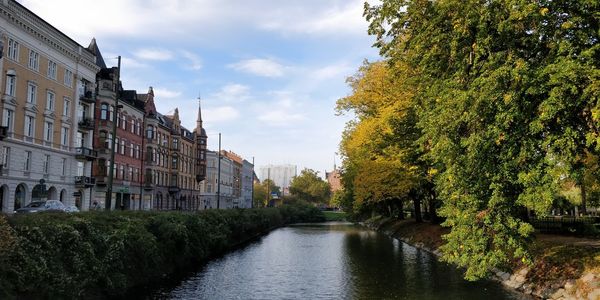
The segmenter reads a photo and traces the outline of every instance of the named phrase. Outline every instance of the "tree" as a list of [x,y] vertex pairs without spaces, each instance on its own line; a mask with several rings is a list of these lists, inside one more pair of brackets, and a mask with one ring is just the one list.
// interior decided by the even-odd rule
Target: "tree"
[[491,269],[505,265],[516,258],[529,261],[527,247],[532,228],[521,215],[526,208],[541,214],[546,214],[566,177],[585,187],[585,170],[583,160],[587,151],[595,154],[600,149],[598,125],[600,120],[598,54],[598,15],[600,4],[596,1],[530,1],[510,0],[489,2],[456,0],[427,1],[423,0],[383,0],[380,5],[365,5],[365,15],[370,24],[369,33],[376,36],[376,46],[395,68],[411,68],[417,76],[413,77],[418,126],[422,130],[421,143],[427,145],[427,157],[436,168],[435,187],[443,203],[440,213],[446,218],[444,225],[451,227],[451,231],[445,238],[447,243],[442,247],[444,259],[466,267],[466,278],[475,279],[486,275]]
[[254,183],[254,207],[266,207],[269,203],[272,198],[271,196],[273,193],[278,194],[280,193],[280,187],[276,186],[272,180],[267,179],[259,183]]
[[338,113],[352,111],[357,119],[348,123],[340,147],[341,152],[345,158],[343,163],[344,171],[342,179],[348,191],[354,198],[354,210],[358,213],[367,213],[373,209],[388,215],[397,215],[401,217],[405,201],[412,200],[417,222],[421,220],[421,201],[427,194],[431,195],[432,185],[427,177],[428,163],[422,159],[423,147],[418,142],[420,131],[416,126],[417,120],[412,87],[408,79],[415,75],[409,68],[390,69],[387,62],[368,63],[366,60],[356,74],[346,80],[352,88],[352,94],[337,101]]
[[294,196],[301,200],[316,204],[323,204],[327,203],[330,197],[330,188],[329,184],[318,176],[318,172],[310,169],[305,169],[301,171],[300,175],[294,177],[290,184],[290,193]]

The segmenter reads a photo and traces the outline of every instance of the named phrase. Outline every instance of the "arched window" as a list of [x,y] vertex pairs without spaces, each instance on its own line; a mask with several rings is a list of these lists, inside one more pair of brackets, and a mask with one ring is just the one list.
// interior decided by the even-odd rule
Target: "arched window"
[[106,103],[102,103],[101,106],[100,115],[100,119],[103,120],[108,120],[109,114],[109,105]]

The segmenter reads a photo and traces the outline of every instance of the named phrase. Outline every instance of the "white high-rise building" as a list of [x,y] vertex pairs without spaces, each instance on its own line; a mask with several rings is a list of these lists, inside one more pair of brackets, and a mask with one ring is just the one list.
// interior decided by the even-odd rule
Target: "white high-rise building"
[[259,172],[259,176],[261,181],[268,179],[272,180],[275,184],[280,187],[282,191],[288,190],[291,181],[293,177],[297,176],[297,165],[286,164],[288,165],[268,165],[260,167]]

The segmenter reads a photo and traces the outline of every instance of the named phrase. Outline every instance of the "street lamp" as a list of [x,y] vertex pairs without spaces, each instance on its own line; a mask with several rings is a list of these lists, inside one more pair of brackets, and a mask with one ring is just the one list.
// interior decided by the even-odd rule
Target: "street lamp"
[[121,58],[121,56],[118,56],[118,64],[116,77],[115,90],[115,107],[113,116],[112,121],[113,122],[112,127],[111,154],[109,169],[109,175],[107,189],[105,205],[106,209],[110,211],[111,205],[113,184],[114,170],[115,145],[117,129],[117,116],[119,109],[123,108],[123,105],[119,105],[119,89]]

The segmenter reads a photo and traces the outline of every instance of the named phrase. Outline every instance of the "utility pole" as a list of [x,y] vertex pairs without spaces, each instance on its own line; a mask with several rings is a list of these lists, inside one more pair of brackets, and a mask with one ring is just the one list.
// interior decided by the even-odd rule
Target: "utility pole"
[[266,206],[270,205],[269,204],[270,194],[270,166],[268,169],[268,176],[266,184],[267,182],[267,191],[266,202],[267,200]]
[[252,176],[251,189],[252,187],[251,194],[251,208],[254,208],[254,180],[255,182],[254,173],[254,157],[252,157],[252,164],[253,168],[252,169]]
[[219,137],[218,160],[218,169],[217,196],[217,209],[220,209],[220,190],[221,182],[220,184],[221,172],[221,133],[219,133]]
[[113,122],[112,127],[111,153],[111,156],[109,168],[108,181],[106,197],[105,204],[105,208],[110,211],[111,205],[113,184],[114,170],[115,144],[117,129],[117,115],[119,107],[119,90],[120,74],[121,60],[121,56],[118,56],[118,61],[117,72],[116,77],[114,81],[115,95],[115,102],[112,121]]

